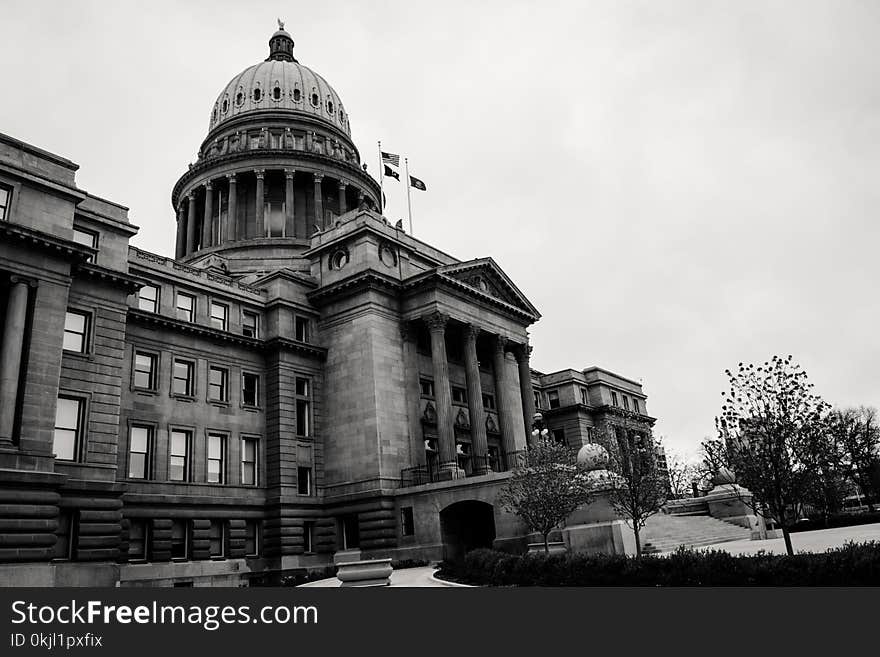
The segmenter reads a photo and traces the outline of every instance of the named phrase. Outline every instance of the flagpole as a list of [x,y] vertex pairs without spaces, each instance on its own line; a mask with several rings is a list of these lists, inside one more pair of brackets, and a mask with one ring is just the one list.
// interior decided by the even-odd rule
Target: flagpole
[[410,189],[411,185],[411,181],[408,169],[408,158],[405,157],[406,180],[407,192],[408,207],[409,223],[409,232],[411,236],[413,235],[412,224],[411,195]]
[[378,140],[379,162],[380,184],[380,195],[379,204],[380,214],[384,214],[384,207],[383,209],[384,201],[384,187],[383,164],[381,146],[381,140]]

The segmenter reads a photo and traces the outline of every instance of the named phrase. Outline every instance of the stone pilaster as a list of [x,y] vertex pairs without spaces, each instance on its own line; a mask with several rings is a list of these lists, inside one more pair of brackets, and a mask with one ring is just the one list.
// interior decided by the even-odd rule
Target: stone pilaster
[[468,402],[473,454],[474,458],[474,471],[479,474],[485,473],[488,469],[487,456],[487,439],[478,360],[477,361],[476,343],[480,330],[477,326],[469,325],[464,328],[464,354]]
[[420,391],[417,350],[416,341],[416,332],[413,326],[408,322],[402,322],[400,326],[404,361],[404,382],[408,421],[407,425],[410,435],[410,464],[414,466],[425,465],[426,461],[423,432],[421,425]]
[[182,258],[185,254],[186,244],[186,209],[185,205],[182,201],[177,208],[177,226],[175,250],[175,258],[178,259]]
[[12,277],[8,298],[4,324],[3,341],[0,347],[0,446],[11,446],[13,442],[14,421],[25,333],[28,299],[28,282],[17,277]]
[[437,418],[438,442],[441,471],[454,468],[456,463],[454,429],[452,411],[452,405],[445,340],[445,330],[448,317],[438,312],[425,318],[431,337],[432,364],[433,368],[435,402]]
[[205,186],[205,196],[204,215],[202,227],[202,249],[213,245],[213,185],[209,180]]
[[294,179],[295,171],[292,169],[285,169],[285,237],[295,237],[295,208],[294,185]]
[[531,382],[530,357],[532,347],[527,344],[517,346],[514,352],[518,365],[520,392],[522,403],[524,426],[527,442],[531,432],[531,426],[535,411],[533,390]]
[[256,199],[255,201],[257,234],[261,236],[269,236],[269,232],[264,215],[265,194],[264,183],[265,169],[257,169],[254,171],[256,178]]
[[225,241],[235,241],[238,239],[237,204],[237,182],[236,173],[227,174],[229,187],[228,196],[227,224]]
[[190,191],[188,198],[187,227],[187,234],[186,251],[185,255],[189,255],[195,251],[196,237],[196,202],[195,191]]
[[323,175],[319,173],[314,173],[314,195],[315,217],[315,224],[321,229],[325,228],[324,222],[323,199],[321,182],[322,184]]

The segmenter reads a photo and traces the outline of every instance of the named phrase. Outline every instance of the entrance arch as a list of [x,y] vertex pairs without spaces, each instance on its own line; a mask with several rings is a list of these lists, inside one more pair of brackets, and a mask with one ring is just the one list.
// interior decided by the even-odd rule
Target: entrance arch
[[475,500],[467,500],[454,503],[443,509],[440,513],[441,536],[444,548],[444,560],[453,561],[462,559],[467,552],[480,548],[491,548],[496,535],[494,517],[494,509],[491,504]]

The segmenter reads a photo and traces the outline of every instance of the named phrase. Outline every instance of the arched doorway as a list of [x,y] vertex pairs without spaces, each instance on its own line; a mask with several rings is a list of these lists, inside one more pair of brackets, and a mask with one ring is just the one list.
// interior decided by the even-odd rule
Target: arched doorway
[[467,552],[479,548],[491,548],[495,535],[494,510],[492,505],[484,502],[471,500],[453,503],[440,512],[441,534],[444,547],[444,559],[453,561],[462,559]]

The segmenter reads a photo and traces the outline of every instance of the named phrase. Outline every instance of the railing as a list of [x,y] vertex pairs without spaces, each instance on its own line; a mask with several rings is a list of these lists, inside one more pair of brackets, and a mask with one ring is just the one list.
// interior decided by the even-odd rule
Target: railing
[[502,472],[509,471],[524,464],[526,451],[516,451],[508,454],[479,456],[473,455],[464,456],[460,455],[456,461],[440,463],[438,459],[430,459],[426,464],[412,467],[401,470],[401,487],[415,486],[444,481],[449,481],[484,475],[493,472]]

